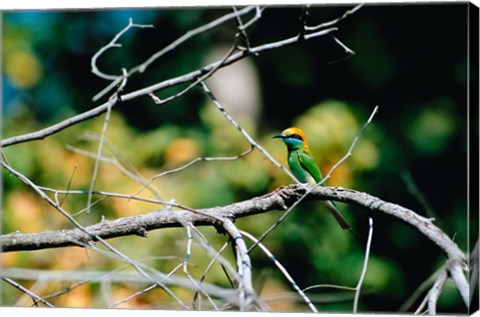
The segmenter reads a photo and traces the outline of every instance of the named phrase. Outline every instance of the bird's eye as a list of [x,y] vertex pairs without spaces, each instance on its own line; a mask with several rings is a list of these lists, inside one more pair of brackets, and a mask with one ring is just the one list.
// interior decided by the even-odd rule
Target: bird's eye
[[296,139],[303,141],[302,137],[301,136],[297,134],[294,134],[289,137]]

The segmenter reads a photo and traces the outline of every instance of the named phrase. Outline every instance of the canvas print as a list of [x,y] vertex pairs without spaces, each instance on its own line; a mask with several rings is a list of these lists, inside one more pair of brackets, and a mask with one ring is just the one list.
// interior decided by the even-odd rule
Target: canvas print
[[2,192],[0,247],[0,303],[2,307],[49,307],[208,311],[327,313],[447,314],[466,315],[478,310],[478,7],[468,2],[436,3],[359,3],[323,4],[118,8],[71,10],[11,10],[2,12],[2,121],[1,140]]

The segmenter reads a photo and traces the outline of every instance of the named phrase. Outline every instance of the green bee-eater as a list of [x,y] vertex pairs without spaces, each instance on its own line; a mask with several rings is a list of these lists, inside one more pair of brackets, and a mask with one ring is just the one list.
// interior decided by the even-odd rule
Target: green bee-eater
[[[310,152],[306,137],[302,130],[298,128],[293,127],[286,129],[280,134],[274,136],[273,138],[282,138],[287,147],[288,153],[288,161],[289,167],[294,176],[302,183],[307,183],[311,185],[314,185],[320,182],[323,178],[314,158]],[[332,201],[325,201],[324,205],[325,205],[343,229],[349,229],[350,226],[339,212]],[[325,183],[321,184],[325,186]]]

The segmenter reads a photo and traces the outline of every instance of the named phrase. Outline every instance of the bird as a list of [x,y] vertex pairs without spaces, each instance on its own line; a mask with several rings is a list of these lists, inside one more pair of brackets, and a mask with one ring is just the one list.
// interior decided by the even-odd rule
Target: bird
[[[273,138],[281,138],[287,147],[288,153],[288,164],[291,171],[296,178],[302,183],[307,183],[312,186],[317,184],[322,181],[323,178],[320,170],[313,156],[310,151],[305,133],[301,129],[294,127],[286,128],[281,134],[274,135]],[[327,200],[322,203],[329,211],[343,229],[350,229],[350,225],[348,223],[340,213],[332,201]],[[321,185],[325,186],[325,182]]]

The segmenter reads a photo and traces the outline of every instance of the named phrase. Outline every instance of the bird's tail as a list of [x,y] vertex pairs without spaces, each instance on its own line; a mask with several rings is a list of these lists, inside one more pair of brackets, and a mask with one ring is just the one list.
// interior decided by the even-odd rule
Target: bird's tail
[[337,209],[332,201],[326,201],[326,206],[330,212],[337,221],[342,228],[342,229],[346,229],[350,230],[350,226],[348,223],[340,213]]

